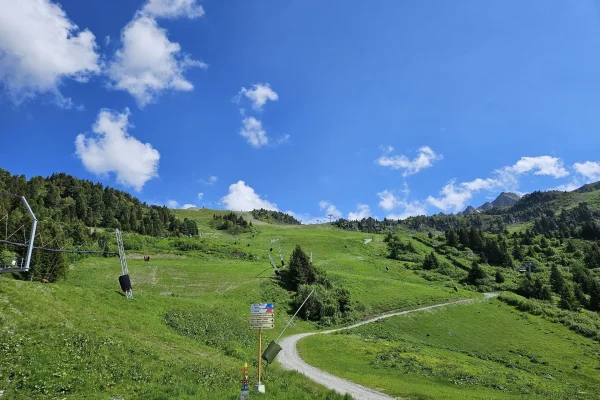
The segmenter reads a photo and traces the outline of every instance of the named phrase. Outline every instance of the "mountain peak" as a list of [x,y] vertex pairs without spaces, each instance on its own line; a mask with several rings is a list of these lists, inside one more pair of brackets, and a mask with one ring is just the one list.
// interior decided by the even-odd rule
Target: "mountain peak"
[[494,207],[509,207],[514,205],[520,198],[521,197],[516,194],[511,192],[503,192],[490,204]]
[[484,211],[488,210],[494,207],[491,202],[487,202],[477,208],[477,210]]

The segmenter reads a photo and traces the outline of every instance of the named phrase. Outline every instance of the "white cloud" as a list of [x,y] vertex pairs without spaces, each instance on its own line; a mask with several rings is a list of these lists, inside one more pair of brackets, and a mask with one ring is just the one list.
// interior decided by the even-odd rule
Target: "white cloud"
[[288,143],[290,139],[290,135],[288,134],[286,134],[281,137],[277,139],[277,144],[281,145],[284,144]]
[[555,178],[561,178],[569,175],[569,172],[563,167],[563,161],[559,158],[549,156],[530,157],[523,157],[512,166],[508,166],[495,171],[494,171],[506,187],[518,187],[518,176],[524,174],[532,172],[535,175],[551,176]]
[[401,214],[394,213],[387,215],[387,219],[403,220],[409,217],[421,215],[426,215],[426,208],[424,204],[415,200],[414,202],[402,202],[401,206],[404,206],[404,210]]
[[196,208],[198,207],[194,204],[185,204],[180,208],[183,209]]
[[[428,196],[427,202],[444,211],[462,211],[467,205],[473,194],[479,191],[489,191],[501,189],[518,192],[519,175],[531,173],[535,175],[551,176],[555,178],[560,178],[570,175],[563,165],[563,161],[559,158],[548,156],[540,156],[538,157],[523,157],[513,165],[504,167],[493,171],[494,177],[484,179],[478,178],[469,182],[456,183],[454,179],[442,188],[440,197]],[[572,187],[572,185],[562,185],[555,189],[560,190]]]
[[63,98],[58,89],[63,80],[69,78],[81,82],[86,82],[90,76],[100,72],[99,56],[96,50],[95,36],[87,29],[80,31],[75,23],[71,21],[59,5],[49,0],[0,0],[0,85],[4,87],[13,101],[18,104],[28,98],[32,98],[38,93],[50,93],[55,95],[58,105],[68,108],[71,103],[70,99]]
[[327,216],[332,214],[332,217],[336,219],[341,217],[342,213],[336,208],[336,206],[328,202],[328,201],[323,200],[319,202],[319,206],[321,210],[321,211],[325,211]]
[[212,186],[218,181],[218,177],[216,176],[211,176],[207,179],[201,178],[198,182],[205,185]]
[[105,35],[104,41],[104,45],[107,46],[111,43],[111,38],[108,34],[106,37]]
[[229,186],[229,193],[220,200],[225,205],[226,209],[236,211],[250,211],[256,209],[278,210],[277,205],[261,198],[251,187],[245,184],[245,182],[240,180],[236,183]]
[[431,167],[435,161],[441,160],[443,156],[435,153],[430,147],[424,146],[419,149],[418,154],[414,159],[410,160],[404,155],[399,155],[389,156],[386,154],[394,149],[389,145],[388,148],[384,150],[385,155],[383,155],[375,161],[378,165],[391,168],[392,169],[404,169],[403,176],[406,176],[418,173],[420,170]]
[[551,190],[564,191],[569,192],[574,190],[577,189],[583,185],[583,184],[576,180],[573,180],[573,181],[563,184],[549,190]]
[[246,138],[248,143],[255,148],[259,148],[264,146],[268,144],[269,140],[264,129],[263,129],[261,121],[253,117],[249,117],[242,121],[243,125],[239,133],[242,137]]
[[404,202],[397,198],[394,193],[388,190],[384,190],[384,191],[377,194],[380,198],[379,206],[388,211],[402,204]]
[[141,12],[148,15],[159,18],[173,18],[186,17],[191,19],[200,17],[205,14],[203,7],[195,2],[197,0],[149,0],[142,9]]
[[600,180],[600,163],[598,162],[587,161],[583,163],[573,163],[573,167],[577,173],[587,179],[588,183],[598,181]]
[[471,198],[472,194],[475,190],[470,190],[469,188],[474,181],[460,184],[457,188],[453,179],[448,184],[444,186],[440,192],[442,196],[439,198],[435,198],[431,196],[427,197],[427,202],[444,211],[450,210],[455,212],[460,211],[466,207],[467,203]]
[[495,179],[489,178],[485,179],[478,178],[470,182],[461,183],[461,186],[465,188],[466,190],[470,191],[489,190],[497,188],[501,186],[501,182]]
[[204,193],[200,192],[199,191],[198,195],[197,195],[199,200],[202,200],[204,195]]
[[277,101],[279,97],[277,93],[271,89],[270,84],[266,83],[264,84],[261,83],[253,85],[252,89],[247,89],[243,86],[235,99],[238,104],[243,94],[245,96],[253,102],[252,106],[254,110],[260,111],[265,104],[268,100]]
[[[409,202],[403,199],[398,198],[391,190],[385,190],[377,194],[380,198],[379,206],[388,211],[400,207],[404,207],[404,212],[400,213],[393,213],[388,215],[387,218],[392,219],[405,219],[410,216],[423,215],[426,213],[425,205],[418,201]],[[406,183],[402,192],[406,195],[410,192]]]
[[357,208],[356,212],[350,212],[348,215],[348,220],[360,220],[364,218],[367,218],[371,216],[371,212],[369,206],[365,204],[357,204]]
[[168,208],[175,209],[179,208],[179,203],[177,201],[173,200],[167,200],[166,204]]
[[130,113],[127,108],[124,113],[118,113],[104,108],[99,113],[96,121],[92,127],[92,131],[98,136],[88,138],[83,134],[79,134],[76,139],[76,153],[87,170],[95,174],[102,175],[111,172],[115,173],[117,182],[140,191],[146,182],[154,177],[158,176],[158,169],[160,156],[159,152],[148,143],[142,143],[134,137],[129,135],[127,131],[130,126],[128,120]]
[[106,72],[112,83],[112,88],[129,92],[136,100],[140,107],[156,101],[157,97],[166,90],[185,91],[193,91],[193,85],[183,75],[185,70],[192,67],[207,68],[207,64],[192,59],[186,54],[182,54],[180,44],[168,40],[166,31],[158,26],[153,18],[139,14],[125,27],[121,33],[122,48],[117,51]]

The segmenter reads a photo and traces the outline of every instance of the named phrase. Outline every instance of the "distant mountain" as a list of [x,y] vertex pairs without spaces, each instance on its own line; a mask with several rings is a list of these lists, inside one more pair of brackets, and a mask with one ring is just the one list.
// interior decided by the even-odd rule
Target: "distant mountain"
[[511,207],[519,201],[520,197],[520,196],[510,192],[503,192],[490,204],[494,207]]
[[460,214],[463,215],[468,215],[477,214],[478,212],[473,206],[469,206]]
[[456,214],[458,216],[463,216],[477,214],[489,210],[493,208],[504,207],[511,207],[519,201],[520,197],[514,193],[508,192],[503,192],[492,202],[487,202],[482,205],[476,209],[472,206],[468,206],[465,210]]
[[581,193],[592,192],[590,191],[600,190],[600,182],[596,182],[594,183],[586,184],[579,188],[573,191],[574,192]]
[[476,209],[480,211],[485,211],[490,209],[494,207],[491,202],[486,202],[481,206]]

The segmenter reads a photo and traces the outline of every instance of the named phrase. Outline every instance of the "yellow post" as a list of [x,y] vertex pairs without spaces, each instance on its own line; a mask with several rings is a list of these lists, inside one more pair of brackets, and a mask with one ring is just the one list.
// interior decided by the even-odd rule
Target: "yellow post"
[[261,365],[262,345],[262,328],[259,328],[258,333],[258,384],[262,383],[261,382]]

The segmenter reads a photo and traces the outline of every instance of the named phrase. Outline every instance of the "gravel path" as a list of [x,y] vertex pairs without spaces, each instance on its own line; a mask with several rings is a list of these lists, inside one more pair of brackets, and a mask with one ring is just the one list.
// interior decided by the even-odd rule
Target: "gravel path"
[[[278,360],[284,369],[298,371],[315,382],[320,384],[341,394],[349,393],[354,400],[391,400],[396,399],[383,393],[377,391],[338,377],[323,371],[308,364],[301,359],[296,347],[297,342],[303,338],[317,334],[328,334],[357,327],[394,316],[403,315],[414,312],[428,310],[455,304],[471,303],[474,299],[466,299],[429,306],[398,312],[389,313],[349,326],[337,329],[318,332],[306,333],[294,335],[283,339],[280,344],[283,349],[278,356]],[[494,297],[495,294],[486,294],[486,298],[490,297]]]

